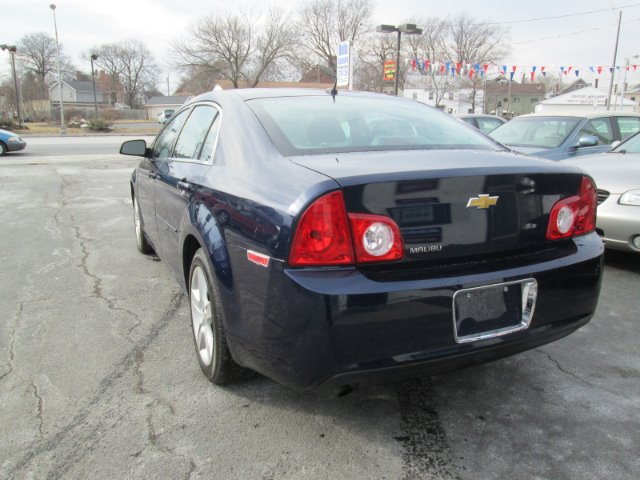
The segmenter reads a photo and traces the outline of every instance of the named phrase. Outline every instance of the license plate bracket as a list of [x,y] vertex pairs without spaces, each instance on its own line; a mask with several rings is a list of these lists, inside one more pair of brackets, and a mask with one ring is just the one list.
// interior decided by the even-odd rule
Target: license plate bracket
[[508,282],[458,290],[453,297],[453,319],[455,339],[457,343],[467,343],[496,337],[524,330],[529,327],[534,312],[537,295],[537,281],[531,278],[523,280]]

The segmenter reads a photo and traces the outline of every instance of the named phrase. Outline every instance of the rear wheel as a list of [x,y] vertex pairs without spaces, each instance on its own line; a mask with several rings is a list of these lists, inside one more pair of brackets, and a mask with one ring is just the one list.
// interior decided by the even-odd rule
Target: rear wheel
[[223,315],[218,295],[213,282],[213,276],[203,251],[199,249],[195,254],[190,267],[189,284],[189,291],[191,322],[196,351],[200,367],[205,376],[213,383],[221,385],[231,383],[243,375],[244,369],[235,363],[231,356],[227,343],[223,323]]
[[134,223],[136,240],[137,248],[141,253],[146,254],[150,254],[154,252],[153,248],[146,238],[144,232],[141,214],[139,205],[135,196],[134,195],[133,202],[133,207]]

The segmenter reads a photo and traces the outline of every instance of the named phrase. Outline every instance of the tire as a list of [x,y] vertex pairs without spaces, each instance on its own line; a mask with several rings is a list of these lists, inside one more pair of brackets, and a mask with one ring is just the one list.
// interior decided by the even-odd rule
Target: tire
[[231,383],[245,376],[246,370],[235,363],[229,351],[223,324],[223,313],[220,303],[218,292],[213,281],[213,276],[203,250],[198,248],[191,263],[189,277],[189,297],[191,325],[198,362],[203,373],[209,381],[220,386]]
[[134,226],[136,239],[136,243],[138,251],[144,254],[151,254],[155,252],[153,248],[146,238],[144,232],[144,228],[142,218],[140,211],[139,205],[135,196],[133,198],[133,206]]
[[0,142],[0,156],[2,156],[6,154],[7,152],[7,147],[3,144],[5,143]]

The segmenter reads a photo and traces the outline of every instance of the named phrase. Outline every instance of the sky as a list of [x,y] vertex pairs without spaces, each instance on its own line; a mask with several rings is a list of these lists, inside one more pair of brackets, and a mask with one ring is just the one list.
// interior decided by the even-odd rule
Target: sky
[[[373,24],[400,24],[415,16],[428,16],[446,17],[465,12],[480,22],[494,22],[510,28],[511,54],[502,62],[511,69],[514,64],[521,70],[526,66],[545,65],[547,70],[560,70],[560,66],[580,66],[584,70],[590,66],[607,66],[612,65],[619,9],[623,11],[617,65],[624,65],[625,58],[629,58],[631,65],[639,64],[637,71],[629,70],[629,82],[640,82],[640,55],[640,34],[640,0],[540,0],[525,2],[517,0],[455,0],[447,2],[430,0],[377,0]],[[170,84],[177,84],[179,74],[169,69],[169,43],[184,34],[191,23],[205,15],[242,6],[254,10],[277,4],[294,13],[301,2],[297,0],[240,0],[233,2],[189,0],[53,0],[56,4],[56,18],[60,43],[79,69],[89,72],[90,66],[87,53],[92,46],[131,38],[142,39],[151,50],[165,73],[170,75]],[[49,6],[52,0],[0,0],[0,9],[3,18],[0,33],[0,43],[16,44],[24,34],[41,31],[54,35],[53,13]],[[10,74],[9,57],[6,52],[0,52],[0,77]],[[160,90],[166,90],[165,81]]]

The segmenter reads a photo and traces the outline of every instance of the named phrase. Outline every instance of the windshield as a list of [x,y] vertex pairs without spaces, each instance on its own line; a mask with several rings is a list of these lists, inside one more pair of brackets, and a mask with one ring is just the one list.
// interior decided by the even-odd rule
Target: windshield
[[288,97],[255,99],[248,101],[273,143],[284,156],[336,152],[390,150],[465,149],[500,150],[499,146],[481,134],[450,116],[418,102],[398,99],[394,97],[339,95],[333,99],[330,95],[319,96]]
[[640,153],[640,134],[636,134],[631,137],[610,151],[613,152],[628,153]]
[[512,120],[489,133],[490,137],[503,144],[511,146],[516,146],[542,148],[554,148],[560,146],[574,130],[581,119],[574,117],[520,117]]

